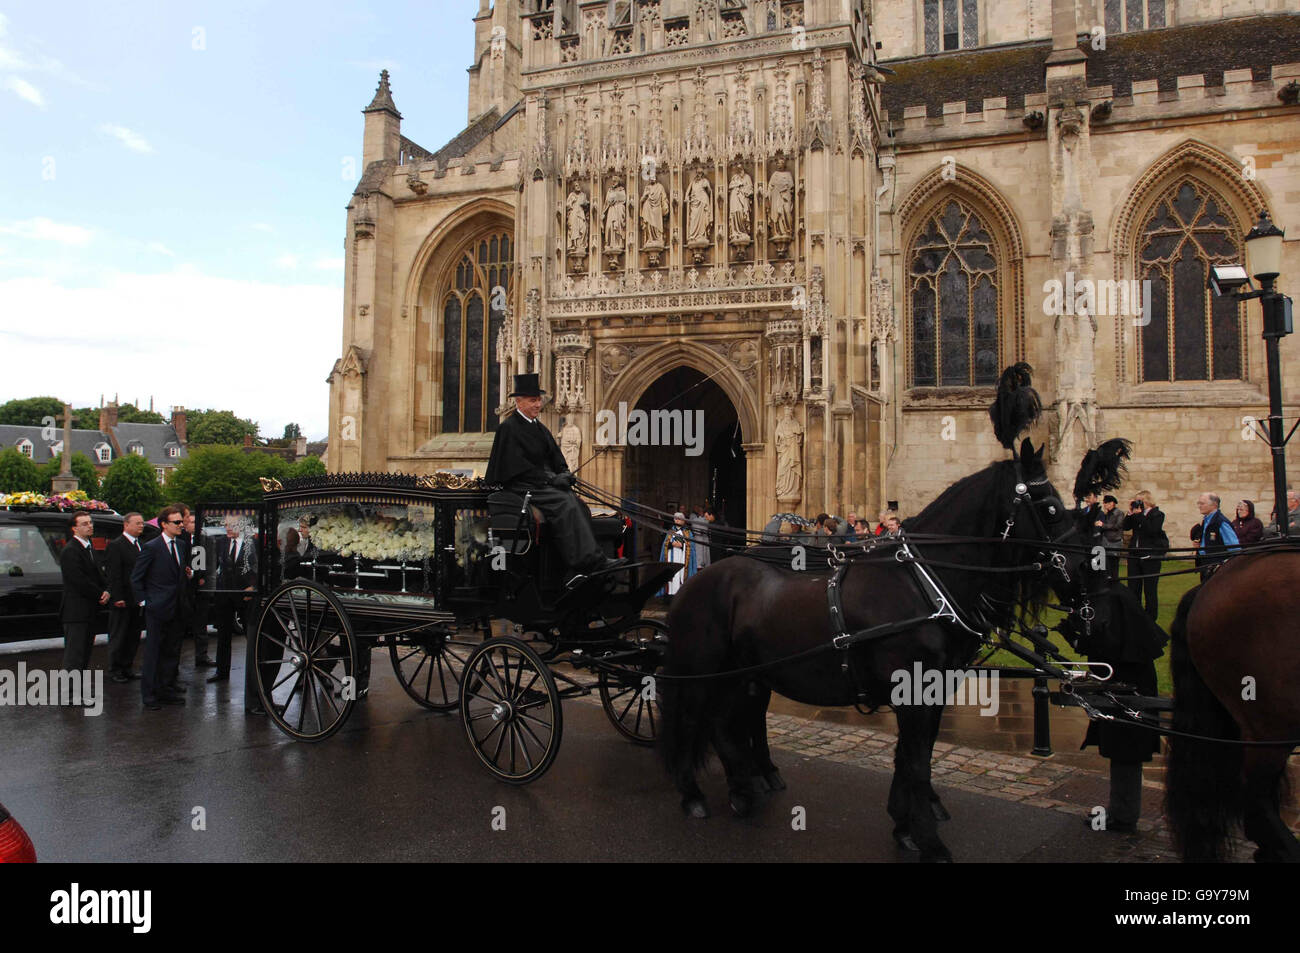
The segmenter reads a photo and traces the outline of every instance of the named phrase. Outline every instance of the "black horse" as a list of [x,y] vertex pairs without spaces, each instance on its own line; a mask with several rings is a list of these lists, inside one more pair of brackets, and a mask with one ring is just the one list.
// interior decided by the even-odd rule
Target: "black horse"
[[[841,651],[829,647],[839,628],[833,625],[826,573],[798,572],[754,558],[730,558],[705,569],[682,586],[669,612],[670,639],[662,690],[661,750],[688,814],[703,818],[709,812],[695,776],[713,746],[726,769],[731,810],[742,817],[751,810],[755,789],[785,787],[768,751],[765,715],[772,691],[811,706],[888,705],[894,676],[920,662],[926,671],[950,672],[965,667],[976,654],[984,632],[1012,623],[1017,612],[1033,612],[1051,586],[1066,599],[1084,557],[1052,551],[1051,544],[1075,533],[1076,526],[1047,478],[1041,452],[1026,439],[1018,453],[955,483],[903,527],[906,533],[989,539],[983,543],[917,542],[911,549],[930,559],[964,568],[931,568],[962,620],[935,618],[936,603],[914,568],[891,559],[893,547],[851,556],[838,582],[844,627],[849,633],[895,624],[887,633]],[[922,861],[949,860],[952,856],[937,834],[936,820],[948,818],[931,785],[931,757],[943,710],[942,704],[893,705],[898,727],[894,776],[887,805],[899,846],[920,850]],[[999,440],[1007,449],[1041,411],[1025,364],[1005,371],[991,413]],[[713,675],[749,668],[733,678]],[[795,655],[799,659],[753,670]]]

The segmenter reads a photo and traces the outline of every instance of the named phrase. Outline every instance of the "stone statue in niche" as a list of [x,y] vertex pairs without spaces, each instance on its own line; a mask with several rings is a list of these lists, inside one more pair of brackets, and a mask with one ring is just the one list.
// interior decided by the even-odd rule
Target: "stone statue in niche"
[[729,184],[729,214],[728,227],[730,245],[748,245],[751,241],[751,202],[754,190],[752,178],[741,164],[735,164]]
[[585,257],[588,250],[588,213],[589,203],[586,195],[581,188],[575,185],[567,196],[567,237],[568,251],[571,256]]
[[580,429],[570,417],[561,429],[559,442],[561,452],[571,473],[577,470],[581,462],[580,457],[582,442],[582,435]]
[[628,211],[627,205],[628,199],[626,188],[618,177],[611,178],[604,207],[604,231],[603,242],[606,252],[613,254],[619,252],[626,246]]
[[668,215],[668,195],[663,185],[657,181],[657,175],[651,171],[648,184],[644,187],[641,205],[642,244],[646,249],[664,247],[665,226]]
[[776,428],[775,437],[777,456],[777,475],[775,488],[777,499],[782,502],[797,502],[801,500],[802,477],[802,454],[803,428],[794,417],[793,405],[786,403],[783,408],[783,416]]
[[694,177],[688,189],[686,201],[687,205],[686,226],[687,242],[689,246],[707,246],[711,240],[711,230],[713,222],[713,210],[711,186],[702,169],[697,167],[694,172]]
[[774,240],[789,240],[793,233],[793,206],[794,180],[792,174],[786,170],[784,157],[778,156],[776,160],[776,168],[771,174],[767,188],[769,211],[769,233]]

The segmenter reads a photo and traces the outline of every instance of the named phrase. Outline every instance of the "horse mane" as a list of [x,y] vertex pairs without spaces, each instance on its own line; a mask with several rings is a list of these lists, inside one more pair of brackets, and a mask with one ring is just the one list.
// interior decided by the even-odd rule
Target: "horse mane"
[[[1001,460],[953,483],[919,513],[902,522],[903,528],[912,533],[990,538],[1003,534],[1006,516],[998,502],[1011,500],[1018,477],[1015,460]],[[942,561],[967,563],[977,568],[994,565],[998,543],[925,544],[923,540],[917,548]],[[998,577],[1013,584],[1012,599],[1023,607],[1023,616],[1036,616],[1049,593],[1043,578],[1025,573]],[[986,590],[997,585],[995,577],[980,575],[981,588]],[[942,576],[956,571],[935,569]],[[1022,552],[1018,546],[1011,552]]]

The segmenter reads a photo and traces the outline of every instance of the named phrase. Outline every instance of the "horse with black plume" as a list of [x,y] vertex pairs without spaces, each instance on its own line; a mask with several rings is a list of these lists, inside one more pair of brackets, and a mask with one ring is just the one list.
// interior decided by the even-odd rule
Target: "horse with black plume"
[[[955,483],[917,515],[903,522],[903,539],[848,548],[834,575],[839,596],[828,599],[828,578],[741,556],[714,564],[684,583],[669,612],[670,640],[660,695],[664,718],[660,739],[662,753],[689,816],[706,817],[709,809],[695,776],[713,748],[725,767],[731,811],[742,817],[751,811],[756,792],[786,786],[770,757],[765,718],[771,692],[816,706],[883,705],[889,702],[895,674],[920,662],[926,670],[946,672],[967,666],[992,628],[1013,624],[1017,612],[1033,612],[1051,586],[1062,586],[1082,560],[1051,548],[1076,530],[1047,476],[1042,451],[1026,438],[1016,452],[1016,440],[1042,413],[1028,364],[1017,364],[1003,372],[990,415],[998,439],[1013,455]],[[938,833],[936,820],[948,818],[931,784],[931,761],[943,705],[903,704],[893,707],[898,726],[894,776],[887,803],[896,842],[930,862],[952,859]],[[928,572],[955,611],[941,612],[923,574]],[[898,546],[906,546],[917,562],[911,565],[892,558]],[[944,565],[920,569],[927,557]]]

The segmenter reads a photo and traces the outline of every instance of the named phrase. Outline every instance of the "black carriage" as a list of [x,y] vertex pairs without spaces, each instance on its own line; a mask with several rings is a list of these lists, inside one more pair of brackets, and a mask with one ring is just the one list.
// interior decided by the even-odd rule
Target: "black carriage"
[[[295,739],[318,742],[337,732],[369,689],[371,651],[386,646],[394,673],[409,697],[428,710],[460,713],[467,737],[478,758],[500,779],[517,785],[536,780],[551,766],[562,737],[562,699],[596,692],[615,729],[636,743],[653,744],[659,719],[654,681],[666,643],[666,624],[642,613],[646,603],[680,567],[651,563],[574,577],[559,563],[540,512],[521,497],[486,486],[481,479],[454,475],[334,474],[283,482],[266,480],[260,504],[207,504],[197,510],[203,547],[196,559],[214,599],[234,599],[243,606],[249,643],[250,686],[277,727]],[[254,540],[255,565],[243,565],[251,592],[220,583],[233,577],[229,567],[218,573],[227,534]],[[609,557],[631,549],[631,523],[615,513],[592,517],[597,538]]]

